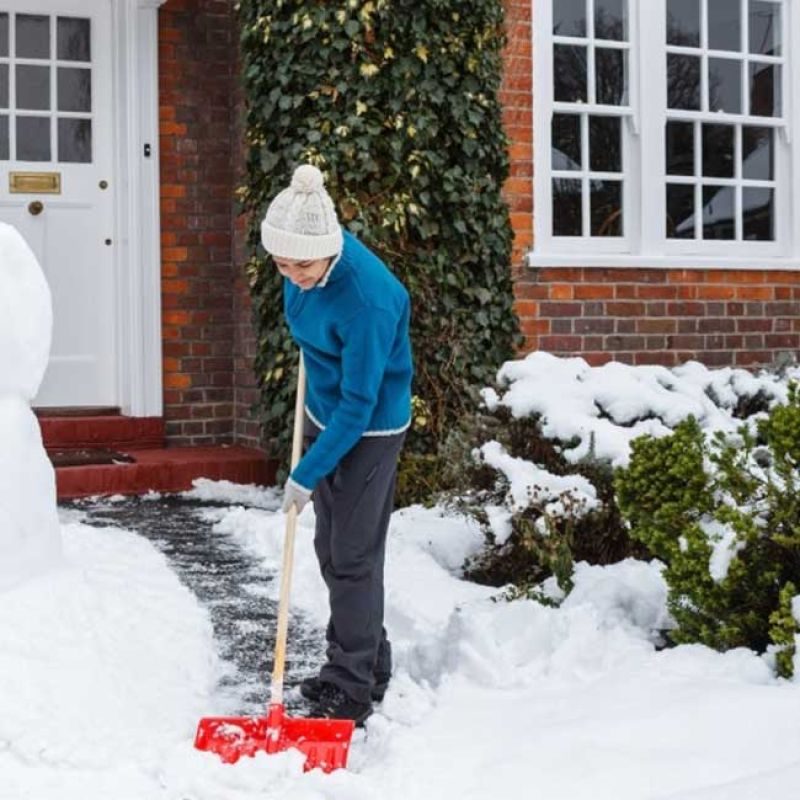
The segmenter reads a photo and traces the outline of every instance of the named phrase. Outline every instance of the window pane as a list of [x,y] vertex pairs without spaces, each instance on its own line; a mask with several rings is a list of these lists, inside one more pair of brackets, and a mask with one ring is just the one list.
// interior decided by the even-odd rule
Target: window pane
[[670,44],[691,47],[700,47],[700,0],[667,0],[667,42]]
[[743,178],[751,180],[774,180],[775,175],[774,168],[774,128],[744,126],[742,135],[743,159]]
[[90,61],[90,19],[59,17],[57,21],[57,58],[61,60],[80,61]]
[[553,220],[552,224],[554,236],[582,236],[582,184],[581,180],[565,179],[553,179]]
[[4,108],[8,108],[9,98],[9,89],[8,68],[8,64],[0,64],[0,107]]
[[574,102],[587,102],[587,47],[578,46],[554,45],[554,97],[555,101]]
[[58,111],[91,111],[91,70],[75,68],[58,68]]
[[670,121],[666,125],[666,173],[673,175],[695,175],[694,150],[694,122]]
[[667,209],[666,234],[668,238],[695,239],[695,217],[694,204],[695,190],[694,185],[667,184]]
[[622,181],[607,181],[591,180],[590,184],[591,196],[591,236],[616,237],[623,235],[622,199]]
[[18,65],[16,67],[16,107],[20,109],[45,110],[50,109],[50,68],[46,66]]
[[781,54],[781,19],[780,4],[776,2],[767,2],[763,0],[750,0],[749,9],[749,53],[777,56]]
[[8,117],[4,115],[0,115],[0,160],[9,160],[9,142]]
[[26,58],[50,58],[49,38],[49,16],[17,14],[16,19],[16,56]]
[[760,116],[781,116],[782,112],[781,89],[781,67],[777,65],[751,62],[749,66],[750,108],[750,114]]
[[774,190],[770,188],[744,187],[743,192],[743,236],[745,240],[770,241],[775,240],[775,223]]
[[739,0],[708,0],[708,33],[710,49],[741,51],[742,47],[741,36],[741,9]]
[[741,113],[742,107],[741,99],[742,85],[742,61],[734,59],[709,58],[709,110],[714,111],[723,111],[727,113]]
[[66,162],[88,163],[92,161],[92,143],[91,120],[86,119],[58,118],[58,161]]
[[703,211],[702,222],[704,239],[711,239],[730,240],[735,238],[735,187],[715,186],[704,186],[702,191],[703,201]]
[[626,41],[628,37],[627,0],[595,0],[595,38],[613,40],[621,40]]
[[551,161],[553,170],[581,170],[581,149],[580,116],[569,114],[554,114],[552,124],[552,138]]
[[668,54],[667,59],[668,107],[677,109],[700,110],[700,58],[692,56]]
[[735,142],[735,128],[731,125],[704,124],[702,126],[702,145],[703,163],[702,176],[707,177],[718,177],[733,178],[735,174],[734,154]]
[[591,116],[589,122],[590,170],[600,172],[622,172],[621,124],[621,118],[615,117]]
[[9,21],[7,12],[0,14],[0,57],[7,57],[9,54]]
[[553,31],[554,35],[586,37],[587,33],[587,19],[586,0],[557,0],[553,5]]
[[50,117],[16,117],[16,159],[24,161],[49,161],[51,157],[50,130]]
[[596,87],[596,102],[600,104],[617,105],[627,104],[627,79],[626,74],[627,54],[625,50],[606,48],[596,48],[595,53]]

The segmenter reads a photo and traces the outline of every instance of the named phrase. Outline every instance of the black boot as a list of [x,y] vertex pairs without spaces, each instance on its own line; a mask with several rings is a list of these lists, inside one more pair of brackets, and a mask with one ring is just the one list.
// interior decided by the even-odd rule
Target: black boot
[[[323,683],[318,676],[312,676],[302,680],[300,686],[300,692],[303,697],[312,702],[318,702],[323,685]],[[375,683],[371,692],[372,700],[379,703],[383,701],[391,675],[375,674]]]
[[343,720],[348,719],[354,721],[357,727],[362,727],[365,721],[372,713],[372,703],[362,703],[352,698],[345,692],[337,686],[326,682],[322,682],[318,700],[313,705],[310,716],[316,718],[338,719]]

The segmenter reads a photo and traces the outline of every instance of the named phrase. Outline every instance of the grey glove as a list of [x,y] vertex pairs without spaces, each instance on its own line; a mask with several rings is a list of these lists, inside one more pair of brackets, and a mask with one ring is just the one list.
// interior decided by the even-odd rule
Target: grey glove
[[284,491],[284,499],[282,509],[284,513],[288,513],[292,505],[296,505],[298,515],[310,500],[312,492],[290,478],[288,478],[285,484]]

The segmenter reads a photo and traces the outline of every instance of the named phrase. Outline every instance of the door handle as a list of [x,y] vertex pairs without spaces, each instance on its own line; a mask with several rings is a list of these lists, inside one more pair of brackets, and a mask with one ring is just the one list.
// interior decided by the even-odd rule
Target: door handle
[[30,214],[36,216],[40,214],[43,210],[44,206],[42,202],[37,200],[38,201],[32,201],[28,206],[28,210]]

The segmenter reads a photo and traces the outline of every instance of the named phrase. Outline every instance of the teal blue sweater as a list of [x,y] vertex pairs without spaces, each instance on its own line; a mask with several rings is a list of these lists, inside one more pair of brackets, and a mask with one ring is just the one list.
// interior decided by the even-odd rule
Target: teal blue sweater
[[409,426],[411,415],[411,384],[413,369],[409,332],[410,302],[408,292],[382,261],[353,235],[345,231],[343,249],[324,282],[309,290],[301,290],[284,277],[284,311],[292,336],[302,350],[307,374],[306,414],[323,430],[291,475],[293,481],[312,491],[319,481],[334,470],[339,462],[363,436],[378,436],[401,432]]

